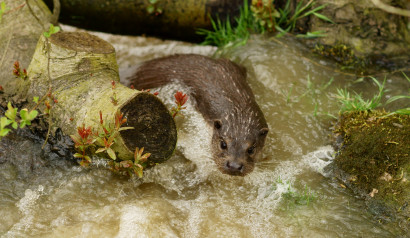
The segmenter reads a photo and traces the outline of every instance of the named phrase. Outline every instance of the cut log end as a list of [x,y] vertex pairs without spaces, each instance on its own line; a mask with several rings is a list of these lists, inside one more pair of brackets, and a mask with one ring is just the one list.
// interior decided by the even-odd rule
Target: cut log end
[[83,32],[60,32],[52,35],[49,39],[52,43],[71,50],[79,52],[86,52],[104,54],[110,54],[116,52],[112,45],[96,36]]
[[126,130],[120,132],[125,144],[131,151],[135,151],[135,147],[145,147],[144,152],[151,153],[151,155],[148,160],[148,166],[152,166],[156,163],[162,163],[172,156],[177,140],[177,136],[175,122],[167,109],[157,97],[148,93],[140,93],[122,108],[121,111],[127,119],[127,127],[134,127],[134,129]]

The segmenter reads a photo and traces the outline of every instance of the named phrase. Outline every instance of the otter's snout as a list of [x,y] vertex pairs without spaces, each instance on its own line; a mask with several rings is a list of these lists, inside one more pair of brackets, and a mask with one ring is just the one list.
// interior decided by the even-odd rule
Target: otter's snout
[[235,175],[243,175],[244,164],[242,162],[236,161],[228,161],[230,160],[226,161],[224,169],[225,169],[228,174]]

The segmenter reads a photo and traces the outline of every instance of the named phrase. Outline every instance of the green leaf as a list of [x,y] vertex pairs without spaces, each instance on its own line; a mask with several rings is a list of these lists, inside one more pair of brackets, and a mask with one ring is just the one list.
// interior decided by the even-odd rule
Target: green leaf
[[56,26],[52,29],[54,30],[50,33],[53,34],[54,34],[60,31],[61,30],[59,26]]
[[44,32],[44,36],[48,38],[53,34],[54,34],[60,31],[60,27],[56,26],[55,26],[52,24],[50,24],[50,27],[48,32]]
[[29,112],[28,116],[28,120],[32,121],[33,120],[37,117],[38,113],[38,111],[37,110],[33,110]]
[[73,156],[76,158],[83,158],[84,156],[83,155],[79,153],[75,153]]
[[11,130],[6,128],[2,128],[0,131],[0,137],[3,137],[7,135]]
[[33,97],[33,101],[37,104],[38,104],[39,97],[38,96],[34,96],[36,97]]
[[106,151],[106,150],[105,146],[104,148],[103,148],[96,149],[98,150],[94,152],[96,153],[100,153]]
[[14,121],[12,124],[12,128],[15,129],[19,128],[18,127],[18,123]]
[[141,168],[135,167],[134,166],[134,171],[136,175],[140,178],[142,178],[143,174],[143,170]]
[[316,31],[314,32],[308,32],[305,34],[298,34],[297,37],[304,38],[310,38],[325,37],[328,35],[324,34],[323,35],[324,31]]
[[333,24],[334,24],[336,23],[332,21],[332,20],[325,16],[321,14],[314,12],[313,13],[314,15],[319,18],[325,21],[327,21]]
[[23,121],[25,120],[21,121],[20,126],[21,129],[25,127],[26,125],[30,125],[32,124],[28,121]]
[[5,114],[6,117],[13,121],[15,121],[17,113],[17,108],[13,108],[10,102],[9,101],[7,108],[8,106],[8,109]]
[[410,82],[410,77],[408,77],[403,71],[402,73],[406,79]]
[[20,115],[21,119],[27,121],[28,115],[28,110],[25,108],[20,111]]
[[111,158],[114,160],[116,160],[116,156],[114,151],[110,148],[108,148],[107,151],[107,153],[110,157]]
[[92,162],[90,157],[86,155],[85,154],[84,159],[85,159],[89,162],[91,163]]
[[5,117],[1,117],[0,122],[0,128],[2,129],[6,127],[7,126],[13,122]]
[[410,99],[410,96],[402,95],[397,95],[399,96],[394,96],[392,97],[388,100],[387,100],[386,104],[388,104],[399,99],[401,99],[405,98]]
[[96,145],[105,147],[104,141],[101,137],[97,137],[95,140],[95,143]]
[[410,115],[410,106],[409,108],[405,108],[396,110],[395,113],[405,115]]
[[154,12],[155,8],[155,7],[151,5],[146,8],[146,9],[149,14],[152,14]]
[[121,161],[120,164],[123,168],[128,168],[132,167],[133,163],[132,165],[132,161],[128,160],[124,160],[126,161]]
[[142,155],[140,159],[138,160],[141,162],[145,162],[147,159],[151,154],[152,153],[147,153],[143,155]]

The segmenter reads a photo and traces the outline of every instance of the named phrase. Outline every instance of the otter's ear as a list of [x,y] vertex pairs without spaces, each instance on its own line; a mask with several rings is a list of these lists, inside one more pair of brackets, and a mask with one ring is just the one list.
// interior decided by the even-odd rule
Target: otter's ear
[[222,126],[222,121],[218,119],[217,119],[215,120],[214,121],[214,127],[219,130]]
[[263,128],[259,131],[259,135],[262,136],[266,136],[269,130],[268,128]]

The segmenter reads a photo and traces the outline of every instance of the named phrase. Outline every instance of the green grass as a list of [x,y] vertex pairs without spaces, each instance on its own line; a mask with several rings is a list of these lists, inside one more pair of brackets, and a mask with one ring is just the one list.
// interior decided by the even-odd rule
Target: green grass
[[[381,101],[383,96],[385,92],[385,85],[386,79],[384,79],[383,83],[378,82],[378,80],[372,77],[370,77],[377,86],[378,88],[378,93],[374,95],[371,99],[364,99],[361,94],[355,92],[351,95],[347,89],[337,89],[337,94],[336,98],[338,99],[339,104],[341,104],[340,113],[348,112],[363,111],[370,111],[375,109],[381,106],[386,105],[400,99],[410,99],[410,89],[409,91],[409,95],[398,95],[391,97],[384,105]],[[399,109],[387,115],[395,114],[410,115],[410,107]],[[403,73],[406,79],[410,82],[410,79]]]
[[[299,1],[294,11],[290,7],[291,0],[288,0],[284,8],[282,9],[278,9],[280,17],[276,21],[275,29],[279,31],[278,37],[282,36],[287,33],[292,32],[295,28],[298,20],[308,16],[313,15],[327,22],[335,23],[327,17],[317,12],[325,8],[326,4],[313,8],[316,0],[311,0],[305,5],[303,5],[303,1]],[[326,36],[322,32],[318,31],[319,32],[314,32],[303,34],[297,35],[300,37],[305,37],[309,38]],[[293,16],[292,14],[293,11]]]
[[367,100],[363,98],[361,94],[354,92],[353,96],[345,89],[337,89],[337,97],[336,97],[341,105],[340,113],[358,111],[367,111],[372,110],[382,105],[381,100],[384,93],[385,79],[381,85],[375,78],[371,77],[371,78],[377,85],[379,90],[377,94],[372,97],[372,98]]
[[[252,3],[252,7],[249,7],[248,0],[245,0],[243,6],[240,10],[239,16],[234,19],[234,25],[232,25],[229,16],[226,21],[222,21],[217,15],[216,19],[211,19],[212,30],[202,29],[197,29],[197,34],[205,36],[205,40],[201,43],[204,45],[214,45],[219,47],[223,47],[229,45],[238,46],[246,43],[251,33],[263,33],[274,29],[280,33],[275,36],[280,37],[287,33],[293,32],[299,19],[313,15],[325,21],[333,22],[324,15],[317,13],[325,7],[325,4],[315,8],[314,5],[316,0],[311,0],[304,6],[303,2],[299,2],[294,12],[290,7],[291,0],[288,0],[284,8],[285,9],[274,9],[273,1],[265,1],[263,6],[256,7],[256,3]],[[315,32],[309,32],[305,34],[300,34],[296,37],[312,38],[325,36],[324,32],[320,31]],[[275,12],[275,14],[270,14],[270,12]]]
[[216,17],[216,20],[211,18],[211,22],[213,30],[201,29],[197,29],[197,34],[205,36],[205,40],[200,44],[205,45],[215,45],[219,47],[225,46],[229,44],[240,45],[246,43],[252,31],[259,32],[255,23],[251,12],[250,12],[247,0],[245,0],[244,5],[240,10],[239,17],[235,17],[235,26],[231,26],[229,15],[227,21],[221,21],[219,17]]

